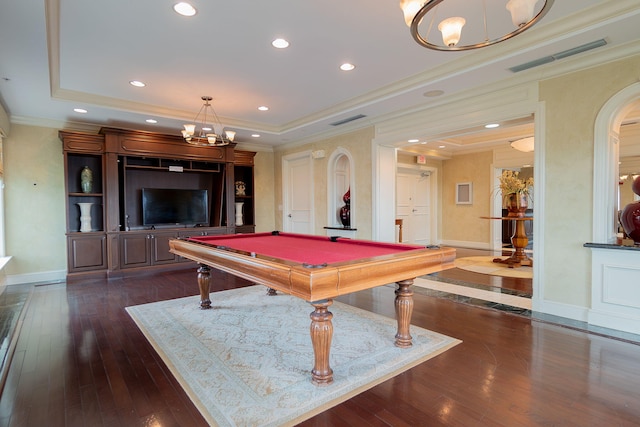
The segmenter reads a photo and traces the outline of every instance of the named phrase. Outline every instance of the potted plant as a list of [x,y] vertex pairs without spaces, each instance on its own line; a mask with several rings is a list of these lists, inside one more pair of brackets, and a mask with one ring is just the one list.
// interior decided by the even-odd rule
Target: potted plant
[[502,194],[503,204],[508,211],[508,217],[523,217],[528,206],[528,197],[533,187],[533,179],[532,177],[525,179],[519,178],[519,171],[504,170],[500,178],[500,189]]

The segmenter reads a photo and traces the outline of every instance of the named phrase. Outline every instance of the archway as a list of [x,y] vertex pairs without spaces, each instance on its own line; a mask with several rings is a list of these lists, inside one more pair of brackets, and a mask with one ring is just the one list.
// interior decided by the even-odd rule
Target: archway
[[624,118],[633,108],[633,103],[640,100],[640,83],[636,83],[629,86],[610,98],[600,111],[596,119],[594,133],[594,161],[593,204],[593,241],[600,243],[612,243],[616,242],[617,222],[617,194],[619,150],[619,135],[620,127]]

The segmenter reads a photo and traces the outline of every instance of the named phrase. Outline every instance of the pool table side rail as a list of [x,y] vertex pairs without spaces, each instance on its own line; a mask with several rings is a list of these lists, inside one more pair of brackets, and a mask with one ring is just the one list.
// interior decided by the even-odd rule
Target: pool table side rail
[[170,251],[175,254],[251,281],[303,299],[307,301],[316,301],[333,298],[342,295],[427,274],[452,268],[455,257],[455,248],[424,249],[412,250],[390,255],[332,264],[322,268],[305,268],[299,264],[267,257],[253,257],[244,253],[225,250],[196,242],[177,239],[169,240]]

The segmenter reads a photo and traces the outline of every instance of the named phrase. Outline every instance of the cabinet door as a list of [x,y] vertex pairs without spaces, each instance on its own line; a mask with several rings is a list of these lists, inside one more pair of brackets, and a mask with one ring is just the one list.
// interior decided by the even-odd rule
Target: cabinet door
[[152,265],[173,263],[178,261],[177,256],[169,251],[169,240],[177,238],[178,234],[175,232],[170,232],[168,233],[156,233],[152,234],[150,239],[151,249],[151,261]]
[[92,234],[90,235],[75,234],[68,237],[68,269],[69,273],[104,269],[106,266],[106,236],[103,234]]
[[151,265],[150,248],[149,242],[151,238],[151,234],[123,234],[120,235],[120,246],[121,264],[122,268],[138,267]]

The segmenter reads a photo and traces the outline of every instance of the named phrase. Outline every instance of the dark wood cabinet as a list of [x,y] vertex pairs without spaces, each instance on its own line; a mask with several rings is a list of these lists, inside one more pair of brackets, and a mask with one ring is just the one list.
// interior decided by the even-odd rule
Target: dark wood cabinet
[[107,264],[106,235],[103,233],[70,233],[67,235],[68,259],[69,272],[82,272],[106,269]]
[[[59,134],[63,142],[64,164],[66,224],[67,248],[67,268],[70,273],[83,273],[104,270],[107,264],[107,254],[104,215],[105,202],[104,197],[104,148],[103,137],[63,131]],[[82,185],[83,170],[89,170],[90,182],[86,185]]]
[[[68,256],[68,278],[98,275],[114,276],[160,268],[184,268],[187,261],[169,252],[168,241],[173,238],[197,235],[251,232],[255,230],[255,208],[253,194],[253,158],[256,153],[234,150],[235,144],[221,147],[191,146],[178,136],[109,128],[104,128],[96,135],[66,131],[58,133],[64,145]],[[142,214],[142,188],[204,190],[207,194],[207,223],[151,227],[144,224]],[[85,167],[91,170],[93,179],[91,191],[81,186],[81,173]],[[238,179],[244,183],[246,192],[242,195],[235,195],[235,183]],[[241,225],[236,226],[236,203],[242,203]]]
[[[251,233],[255,232],[254,172],[254,162],[255,152],[240,151],[236,152],[234,166],[234,189],[235,195],[234,200],[235,204],[234,209],[236,228],[236,233]],[[243,224],[239,225],[240,221]]]
[[143,267],[174,263],[178,261],[178,257],[169,251],[169,240],[174,239],[178,237],[178,231],[164,231],[151,230],[147,231],[123,233],[119,237],[120,245],[121,264],[122,268]]

